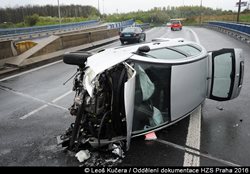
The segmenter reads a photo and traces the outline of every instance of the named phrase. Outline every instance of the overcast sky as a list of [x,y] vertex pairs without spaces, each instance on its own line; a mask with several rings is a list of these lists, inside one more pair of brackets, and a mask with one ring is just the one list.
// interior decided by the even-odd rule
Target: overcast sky
[[[141,10],[146,10],[150,9],[154,7],[180,6],[183,5],[200,5],[201,0],[64,0],[59,0],[60,4],[68,5],[72,4],[85,5],[91,5],[97,8],[98,8],[98,1],[99,1],[99,6],[101,13],[105,12],[105,13],[124,12],[134,11]],[[10,7],[21,6],[30,4],[31,5],[44,5],[48,4],[53,5],[57,5],[58,0],[1,0],[0,7],[4,8],[6,7]],[[225,10],[230,10],[237,11],[236,2],[240,1],[238,0],[202,0],[203,4],[203,6],[214,8],[219,8]],[[248,0],[241,0],[244,1],[250,1]]]

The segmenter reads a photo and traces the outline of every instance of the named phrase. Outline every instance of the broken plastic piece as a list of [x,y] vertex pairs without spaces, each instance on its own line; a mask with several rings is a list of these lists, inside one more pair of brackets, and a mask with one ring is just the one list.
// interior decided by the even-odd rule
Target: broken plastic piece
[[240,124],[237,124],[233,125],[233,127],[238,127],[239,125]]
[[75,158],[76,156],[79,161],[80,162],[82,162],[90,158],[90,154],[88,150],[82,150],[78,152],[75,156]]
[[157,139],[157,137],[155,133],[156,132],[152,132],[145,135],[145,140],[153,140]]
[[117,155],[120,157],[124,158],[124,153],[121,147],[122,146],[119,146],[115,144],[114,143],[112,148],[113,148],[112,154],[113,153]]
[[109,162],[113,163],[117,162],[119,159],[120,158],[115,158],[117,159],[107,159],[104,161],[109,163],[111,163]]

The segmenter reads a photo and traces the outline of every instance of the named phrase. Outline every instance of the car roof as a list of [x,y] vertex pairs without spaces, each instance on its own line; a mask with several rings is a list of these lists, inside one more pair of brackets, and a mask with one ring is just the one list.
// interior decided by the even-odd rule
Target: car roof
[[172,20],[174,21],[171,21],[171,23],[175,23],[176,22],[181,23],[181,21],[176,20]]
[[158,38],[151,42],[139,44],[124,46],[120,46],[104,50],[88,58],[87,65],[87,66],[91,67],[93,71],[97,74],[119,63],[131,58],[132,59],[142,60],[154,62],[165,62],[169,61],[170,63],[173,62],[178,62],[181,60],[168,60],[152,59],[139,56],[135,54],[139,47],[143,46],[147,46],[152,50],[166,47],[170,47],[190,44],[199,47],[201,50],[201,54],[198,56],[203,56],[207,54],[207,51],[200,45],[195,42],[188,41],[181,38],[174,39],[162,38]]

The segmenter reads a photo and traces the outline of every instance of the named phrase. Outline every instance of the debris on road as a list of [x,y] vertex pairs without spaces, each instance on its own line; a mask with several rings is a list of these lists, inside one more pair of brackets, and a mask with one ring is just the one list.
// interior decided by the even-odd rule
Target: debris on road
[[156,132],[152,132],[145,135],[145,140],[153,140],[157,139],[157,137],[155,133]]
[[[124,145],[124,143],[120,141],[117,143],[113,143],[98,149],[92,148],[85,150],[81,150],[73,156],[78,157],[77,158],[80,163],[82,163],[80,165],[81,167],[85,166],[83,167],[89,166],[87,167],[96,166],[114,166],[123,161],[121,160],[125,157],[123,149]],[[72,156],[72,155],[69,154],[74,154],[74,152],[70,151],[68,151],[69,155]]]
[[123,161],[122,160],[122,159],[116,155],[113,154],[109,152],[103,152],[97,151],[99,152],[91,152],[91,157],[87,160],[83,162],[80,166],[85,167],[93,167],[108,166],[113,167],[111,166],[116,166]]
[[122,146],[115,145],[117,144],[112,144],[111,150],[112,149],[113,149],[112,152],[114,154],[119,156],[120,157],[124,158],[124,156],[125,158],[124,153],[121,147]]
[[75,158],[76,156],[79,161],[80,162],[82,162],[90,158],[90,154],[88,150],[82,150],[78,152],[75,156]]
[[238,127],[239,125],[240,124],[237,124],[233,125],[233,127]]
[[119,156],[118,158],[112,159],[113,158],[109,159],[104,160],[108,163],[114,163],[118,161],[119,160]]

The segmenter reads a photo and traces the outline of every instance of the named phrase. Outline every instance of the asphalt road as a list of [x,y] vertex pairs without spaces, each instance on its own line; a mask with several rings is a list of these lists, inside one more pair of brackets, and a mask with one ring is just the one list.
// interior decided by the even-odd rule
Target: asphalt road
[[[218,102],[210,100],[206,100],[201,108],[198,108],[195,113],[174,125],[156,133],[158,139],[153,141],[145,141],[143,136],[132,139],[130,150],[126,154],[119,166],[227,166],[250,166],[250,127],[248,126],[250,122],[250,97],[249,86],[250,81],[249,62],[248,58],[250,54],[249,46],[225,35],[205,28],[184,27],[182,31],[171,32],[169,28],[161,27],[147,30],[147,41],[159,37],[167,37],[172,38],[181,37],[190,40],[200,42],[208,51],[232,47],[242,48],[245,56],[245,74],[243,88],[239,97],[231,101],[225,102]],[[61,148],[56,145],[56,136],[64,132],[73,120],[66,109],[73,103],[72,80],[65,85],[62,84],[75,73],[77,67],[66,65],[60,61],[54,63],[0,80],[0,166],[79,166],[80,164],[75,157],[68,153],[65,153]],[[119,41],[103,47],[119,46]],[[103,48],[96,48],[94,52]]]

